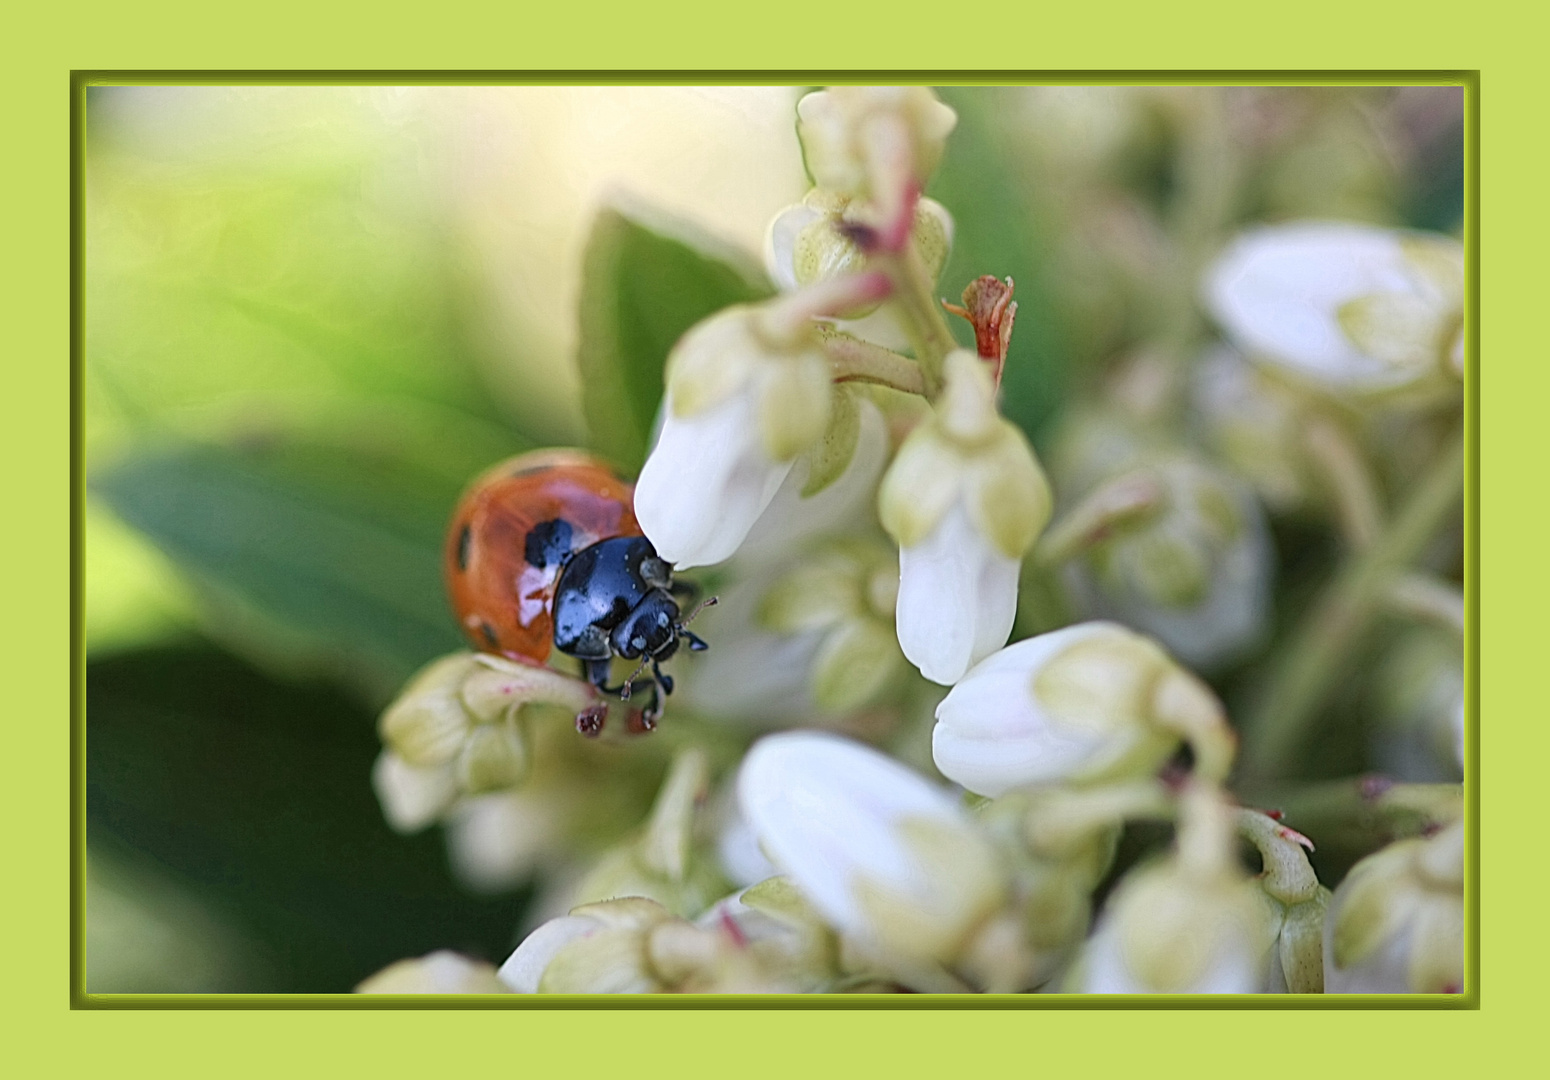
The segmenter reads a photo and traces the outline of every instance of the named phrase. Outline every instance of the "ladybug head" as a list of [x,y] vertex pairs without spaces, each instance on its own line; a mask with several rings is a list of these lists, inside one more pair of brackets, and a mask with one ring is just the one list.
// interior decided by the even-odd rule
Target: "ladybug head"
[[668,593],[661,589],[653,588],[625,617],[611,632],[610,643],[615,654],[625,659],[648,658],[658,660],[666,659],[676,652],[682,627],[679,606]]

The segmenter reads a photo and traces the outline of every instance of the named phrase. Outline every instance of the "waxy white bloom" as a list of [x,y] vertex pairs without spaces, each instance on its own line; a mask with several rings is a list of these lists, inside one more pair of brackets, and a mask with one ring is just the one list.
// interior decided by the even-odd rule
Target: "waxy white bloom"
[[866,87],[840,86],[805,95],[798,103],[798,132],[808,170],[818,186],[850,197],[889,197],[881,188],[912,182],[921,190],[940,162],[948,135],[956,124],[957,114],[926,87]]
[[449,950],[440,950],[422,957],[397,961],[363,981],[355,988],[355,992],[369,994],[481,994],[510,992],[510,988],[497,978],[494,966],[487,962],[471,959]]
[[1461,365],[1464,262],[1461,244],[1447,237],[1349,223],[1307,222],[1256,229],[1245,233],[1222,254],[1206,276],[1206,305],[1236,345],[1251,357],[1333,391],[1368,394],[1397,391],[1457,377]]
[[753,745],[745,758],[737,781],[741,809],[767,855],[834,928],[888,954],[914,959],[950,958],[1001,900],[1005,884],[993,848],[949,793],[884,754],[838,736],[814,731],[794,731],[766,737]]
[[1040,635],[1008,646],[973,667],[937,707],[932,758],[943,774],[971,791],[993,798],[1020,786],[1146,774],[1156,769],[1178,746],[1181,736],[1189,738],[1206,768],[1224,771],[1231,758],[1231,739],[1220,704],[1203,683],[1172,660],[1155,642],[1114,623],[1090,622]]
[[900,546],[900,580],[895,623],[902,650],[927,679],[946,685],[954,684],[970,666],[1003,645],[1014,621],[1021,559],[1048,521],[1052,502],[1048,483],[1024,435],[996,412],[993,384],[985,364],[966,350],[956,350],[945,359],[945,389],[932,415],[908,437],[884,477],[879,494],[880,522]]
[[883,294],[889,286],[880,274],[862,274],[824,283],[764,304],[728,307],[691,328],[677,343],[667,359],[660,431],[635,487],[635,511],[641,527],[661,555],[680,569],[722,562],[736,552],[805,451],[822,451],[832,418],[845,422],[852,436],[859,428],[859,411],[850,400],[837,408],[830,364],[821,347],[812,318]]
[[1461,993],[1464,982],[1464,824],[1460,820],[1431,837],[1400,840],[1359,862],[1339,885],[1330,903],[1324,930],[1324,980],[1326,993]]

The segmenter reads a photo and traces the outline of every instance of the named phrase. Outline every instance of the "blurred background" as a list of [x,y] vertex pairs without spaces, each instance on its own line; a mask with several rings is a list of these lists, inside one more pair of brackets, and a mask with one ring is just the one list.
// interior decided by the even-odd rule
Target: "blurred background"
[[[796,88],[93,87],[86,108],[86,305],[87,989],[92,992],[343,992],[388,962],[446,946],[499,962],[514,945],[530,886],[459,881],[437,831],[402,838],[386,826],[370,784],[378,712],[413,670],[462,644],[443,595],[438,554],[446,519],[464,482],[500,457],[545,444],[609,446],[610,433],[588,430],[576,315],[594,220],[609,207],[755,269],[768,220],[808,188],[793,127]],[[1044,451],[1075,401],[1101,396],[1116,363],[1195,305],[1189,245],[1221,243],[1238,224],[1320,216],[1458,233],[1463,211],[1463,97],[1460,88],[942,88],[961,118],[930,194],[950,208],[958,227],[943,296],[982,273],[1015,277],[1021,309],[1005,382],[1005,410]],[[1334,705],[1335,727],[1303,769],[1313,780],[1381,768],[1417,779],[1442,778],[1403,717],[1428,708],[1417,677],[1457,646],[1420,633],[1384,642],[1383,675]],[[1337,557],[1328,523],[1291,516],[1273,519],[1284,620]],[[1191,169],[1209,168],[1215,152],[1231,158],[1234,193],[1220,222],[1189,232]],[[1214,679],[1225,694],[1254,671],[1252,660]]]

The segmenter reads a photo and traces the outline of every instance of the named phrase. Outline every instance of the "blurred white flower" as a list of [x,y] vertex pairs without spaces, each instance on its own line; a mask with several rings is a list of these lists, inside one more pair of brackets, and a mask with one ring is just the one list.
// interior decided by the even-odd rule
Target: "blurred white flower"
[[963,349],[946,357],[946,388],[932,415],[911,433],[885,474],[878,497],[881,524],[900,545],[900,582],[896,610],[897,634],[905,655],[928,679],[948,686],[957,681],[967,668],[1005,643],[1015,616],[1020,561],[1049,519],[1052,494],[1025,436],[996,412],[992,382],[984,363]]
[[737,784],[741,807],[763,850],[833,927],[889,954],[917,960],[951,956],[1000,900],[1006,883],[989,842],[950,795],[886,755],[838,736],[812,731],[795,731],[769,736],[754,744],[743,761]]
[[1226,994],[1263,992],[1272,933],[1262,909],[1249,884],[1240,880],[1202,883],[1170,863],[1134,872],[1111,897],[1108,910],[1083,954],[1078,992],[1108,994],[1164,993],[1175,994]]
[[1307,393],[1301,393],[1273,374],[1274,368],[1252,364],[1231,347],[1220,346],[1207,351],[1196,366],[1192,392],[1204,439],[1213,451],[1254,486],[1255,491],[1273,511],[1289,511],[1303,506],[1316,498],[1317,486],[1307,458],[1306,437],[1310,411]]
[[481,994],[510,992],[509,987],[496,977],[496,970],[490,963],[469,958],[448,950],[440,950],[418,958],[397,961],[363,981],[355,988],[355,992],[366,994]]
[[1195,747],[1205,769],[1224,771],[1232,756],[1232,738],[1220,705],[1205,684],[1174,662],[1156,643],[1117,624],[1092,621],[1014,643],[975,665],[938,706],[932,744],[934,761],[943,774],[976,793],[995,798],[1018,786],[1147,774],[1163,764],[1185,736]]
[[528,935],[498,971],[498,977],[515,992],[630,993],[653,992],[660,987],[647,966],[642,937],[652,927],[672,917],[656,902],[640,897],[579,906],[571,914],[547,921]]
[[[1219,666],[1258,644],[1268,629],[1274,562],[1268,529],[1257,500],[1245,484],[1221,470],[1191,457],[1175,456],[1114,477],[1094,491],[1049,533],[1053,544],[1068,521],[1082,528],[1078,555],[1067,564],[1064,577],[1078,611],[1084,617],[1117,619],[1159,639],[1180,659],[1200,669]],[[1077,520],[1115,493],[1132,493],[1144,485],[1152,489],[1151,503],[1143,510],[1133,504],[1107,521],[1100,511],[1091,523]]]
[[1357,863],[1335,891],[1324,924],[1325,993],[1459,993],[1464,988],[1464,822],[1458,821],[1431,837],[1400,840]]
[[738,925],[717,919],[700,926],[672,916],[656,902],[638,897],[626,897],[582,906],[533,930],[499,970],[499,979],[518,993],[788,992],[811,987],[782,980],[794,964],[781,943],[763,943],[754,949]]
[[1452,357],[1461,342],[1464,271],[1463,247],[1452,238],[1349,223],[1303,222],[1252,230],[1239,237],[1209,270],[1204,287],[1207,306],[1235,344],[1251,357],[1333,391],[1368,394],[1397,391],[1458,377]]

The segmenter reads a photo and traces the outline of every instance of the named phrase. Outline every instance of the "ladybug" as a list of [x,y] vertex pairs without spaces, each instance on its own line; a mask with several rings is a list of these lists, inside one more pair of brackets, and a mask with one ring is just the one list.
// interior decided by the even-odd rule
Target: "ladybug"
[[[583,676],[601,692],[629,700],[637,677],[649,662],[651,701],[630,719],[632,730],[652,731],[674,682],[659,666],[686,641],[691,651],[703,651],[708,645],[685,627],[713,597],[682,618],[677,597],[694,595],[694,586],[673,580],[671,568],[642,533],[632,508],[633,488],[596,459],[575,450],[544,450],[524,454],[497,465],[478,477],[460,499],[451,521],[445,547],[444,570],[457,620],[475,648],[523,663],[545,664],[553,648],[580,660]],[[598,703],[577,716],[577,729],[590,737],[601,732],[607,706]],[[618,687],[606,686],[613,657],[640,660],[635,672]]]

